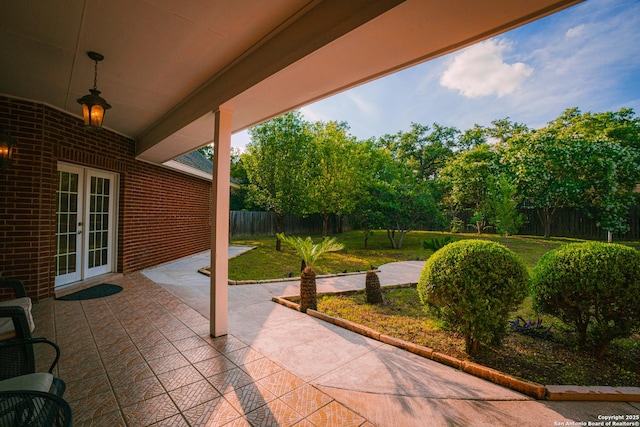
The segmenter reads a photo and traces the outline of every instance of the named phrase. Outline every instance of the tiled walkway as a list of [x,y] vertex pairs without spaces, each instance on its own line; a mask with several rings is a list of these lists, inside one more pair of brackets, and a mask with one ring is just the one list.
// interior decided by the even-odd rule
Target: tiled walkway
[[[74,426],[287,426],[372,426],[365,419],[267,358],[231,335],[214,339],[209,336],[209,320],[139,273],[135,273],[113,282],[124,287],[124,292],[104,298],[82,301],[44,301],[34,305],[34,315],[37,326],[33,336],[44,336],[58,343],[63,353],[56,374],[67,382],[66,400],[70,402],[74,415]],[[38,354],[40,363],[50,359],[47,354]]]

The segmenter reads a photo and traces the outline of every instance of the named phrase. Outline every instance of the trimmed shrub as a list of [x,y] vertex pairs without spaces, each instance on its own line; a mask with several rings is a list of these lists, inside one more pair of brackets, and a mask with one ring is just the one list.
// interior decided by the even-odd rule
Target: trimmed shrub
[[499,343],[506,333],[510,313],[517,308],[528,293],[528,273],[523,263],[516,254],[504,246],[494,242],[481,240],[462,240],[447,245],[433,254],[428,260],[421,274],[417,288],[422,303],[430,307],[434,313],[451,327],[460,332],[465,338],[466,351],[471,355],[478,349],[480,342]]
[[595,345],[596,353],[602,357],[612,339],[629,336],[634,328],[640,325],[640,305],[638,301],[640,293],[640,252],[632,248],[618,244],[594,242],[568,244],[547,253],[539,260],[533,271],[532,278],[533,307],[538,311],[558,316],[567,324],[574,327],[578,334],[578,344],[581,349],[585,349],[589,340]]

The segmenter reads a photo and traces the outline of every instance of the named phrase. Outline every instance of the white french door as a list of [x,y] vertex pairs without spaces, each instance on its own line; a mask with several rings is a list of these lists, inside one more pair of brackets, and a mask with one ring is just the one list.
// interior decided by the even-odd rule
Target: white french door
[[113,271],[115,253],[116,201],[118,178],[117,174],[65,164],[58,164],[56,200],[56,271],[55,286],[57,287]]

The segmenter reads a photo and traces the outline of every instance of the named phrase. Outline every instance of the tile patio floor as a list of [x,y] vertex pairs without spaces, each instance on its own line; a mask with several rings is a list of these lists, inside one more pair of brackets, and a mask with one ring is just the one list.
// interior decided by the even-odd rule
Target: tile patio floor
[[[35,336],[45,336],[61,344],[62,356],[57,374],[67,382],[66,398],[74,410],[75,426],[306,426],[373,426],[381,427],[416,426],[493,426],[547,427],[570,421],[598,421],[601,415],[640,414],[640,402],[566,402],[536,401],[524,395],[273,303],[271,296],[298,294],[297,281],[229,287],[229,336],[213,340],[208,334],[209,278],[196,272],[208,262],[208,254],[204,253],[108,282],[121,284],[125,291],[109,297],[84,301],[45,301],[34,304]],[[381,265],[380,280],[385,285],[415,281],[422,265],[416,261]],[[364,286],[363,276],[319,279],[318,292],[353,289]]]
[[[140,273],[135,273],[111,282],[125,287],[122,293],[103,298],[83,301],[46,301],[35,304],[33,311],[37,327],[33,335],[46,337],[58,343],[63,353],[56,373],[68,385],[64,396],[74,411],[74,426],[293,426],[373,426],[368,421],[297,376],[289,372],[231,335],[215,339],[209,336],[209,320]],[[42,368],[49,355],[37,354]]]

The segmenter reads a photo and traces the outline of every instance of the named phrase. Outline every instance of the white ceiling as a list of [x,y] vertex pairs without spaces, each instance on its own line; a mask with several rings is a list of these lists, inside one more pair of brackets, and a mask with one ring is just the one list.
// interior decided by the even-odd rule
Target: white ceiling
[[86,51],[97,51],[105,56],[98,69],[98,88],[112,107],[105,116],[106,127],[136,139],[138,158],[158,164],[210,142],[213,132],[212,112],[223,106],[233,109],[233,130],[238,131],[313,101],[490,37],[572,5],[581,0],[253,0],[4,0],[0,17],[0,93],[45,103],[77,115],[81,112],[76,99],[86,94],[93,85],[93,62],[86,55]]

